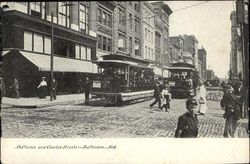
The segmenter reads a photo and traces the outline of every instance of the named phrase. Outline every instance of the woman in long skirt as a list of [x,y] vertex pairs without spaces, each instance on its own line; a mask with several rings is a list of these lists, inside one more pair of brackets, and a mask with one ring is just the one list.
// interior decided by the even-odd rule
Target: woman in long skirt
[[202,115],[205,115],[206,112],[208,108],[207,109],[206,98],[206,89],[203,82],[201,80],[200,84],[199,99],[199,108],[198,113]]

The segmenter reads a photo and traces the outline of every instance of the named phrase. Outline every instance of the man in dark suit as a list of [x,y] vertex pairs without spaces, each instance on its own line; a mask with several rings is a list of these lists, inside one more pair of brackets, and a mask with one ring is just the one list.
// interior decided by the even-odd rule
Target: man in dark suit
[[19,98],[20,97],[19,92],[19,83],[17,79],[15,77],[13,84],[9,87],[13,89],[14,98]]
[[150,108],[153,107],[158,101],[158,108],[161,109],[161,90],[159,81],[156,81],[156,83],[154,87],[154,93],[155,101],[150,104]]

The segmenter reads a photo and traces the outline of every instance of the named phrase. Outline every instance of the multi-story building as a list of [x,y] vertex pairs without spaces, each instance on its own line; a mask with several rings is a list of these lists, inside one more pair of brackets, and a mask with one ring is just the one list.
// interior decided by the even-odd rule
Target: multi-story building
[[208,69],[206,70],[206,74],[207,78],[206,76],[207,80],[213,80],[215,77],[214,71],[210,69]]
[[122,2],[117,2],[117,6],[114,10],[114,17],[113,40],[114,40],[113,44],[114,48],[112,53],[114,54],[118,54],[130,56],[134,58],[143,59],[142,52],[142,44],[141,40],[142,34],[141,27],[141,3],[137,2],[128,1],[124,1]]
[[176,36],[170,37],[170,62],[171,64],[179,62],[183,62],[184,60],[183,55],[184,43],[183,45],[184,41],[184,38],[180,35],[178,36]]
[[193,64],[197,70],[198,68],[198,41],[194,35],[186,35],[182,36],[184,37],[184,52],[188,52],[192,54],[193,60]]
[[206,59],[207,53],[205,49],[203,47],[200,49],[198,49],[198,57],[200,65],[200,76],[202,80],[206,81],[206,64],[207,66]]
[[142,33],[142,44],[143,48],[142,50],[143,58],[153,63],[155,63],[155,37],[154,18],[154,10],[151,4],[150,3],[146,1],[142,1],[141,4],[141,9],[142,25],[142,29],[141,27]]
[[97,43],[97,55],[96,53],[97,58],[101,60],[104,56],[114,52],[114,48],[113,44],[115,43],[114,38],[114,23],[115,25],[114,11],[118,4],[114,1],[108,1],[106,2],[102,1],[98,2],[94,0],[91,4],[94,12],[91,18],[93,19],[91,25],[93,25],[93,28],[96,28],[96,37],[98,38]]
[[[58,82],[58,93],[74,93],[79,92],[81,80],[87,75],[92,75],[93,73],[97,73],[97,67],[91,61],[96,59],[96,41],[97,43],[95,27],[89,19],[94,17],[95,12],[95,8],[92,8],[94,2],[80,1],[82,2],[72,2],[68,3],[64,2],[8,2],[9,10],[4,12],[2,16],[1,23],[3,47],[3,69],[4,79],[8,87],[11,84],[14,78],[18,78],[20,85],[20,91],[22,96],[35,96],[37,92],[37,88],[42,76],[45,76],[45,80],[50,84],[50,74],[51,52],[54,57],[53,68],[54,76]],[[53,24],[52,21],[52,13],[53,15]]]
[[155,30],[155,60],[157,65],[164,66],[169,66],[169,54],[170,50],[169,37],[169,17],[172,13],[172,11],[169,7],[168,5],[163,2],[153,2],[151,3],[154,9],[155,17],[154,16]]
[[239,78],[241,79],[243,78],[238,76],[242,76],[243,69],[242,60],[242,47],[240,33],[240,27],[237,23],[236,18],[236,12],[234,11],[232,11],[230,15],[231,25],[231,45],[230,62],[230,73],[231,79],[235,78]]

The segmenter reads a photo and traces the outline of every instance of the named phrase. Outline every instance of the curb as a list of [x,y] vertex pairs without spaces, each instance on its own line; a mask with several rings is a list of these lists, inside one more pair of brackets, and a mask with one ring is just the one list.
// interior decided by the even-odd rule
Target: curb
[[71,104],[84,103],[84,100],[71,100],[69,101],[57,102],[53,102],[45,104],[27,105],[18,105],[5,103],[2,105],[8,105],[3,107],[2,108],[2,109],[11,108],[31,108],[29,109],[34,108],[40,108],[53,106],[58,105],[66,105]]

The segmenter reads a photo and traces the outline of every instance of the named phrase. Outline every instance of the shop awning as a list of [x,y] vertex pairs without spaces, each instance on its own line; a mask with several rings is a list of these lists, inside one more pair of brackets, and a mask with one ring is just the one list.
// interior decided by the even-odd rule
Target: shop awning
[[[93,63],[90,61],[86,61],[74,59],[65,58],[61,57],[54,56],[53,61],[54,65],[53,66],[53,71],[58,72],[72,72],[91,73],[97,73],[97,65]],[[39,71],[50,71],[50,65],[51,59],[50,55],[46,55],[32,52],[20,51],[18,51],[19,53],[32,63],[37,67],[38,67]]]

